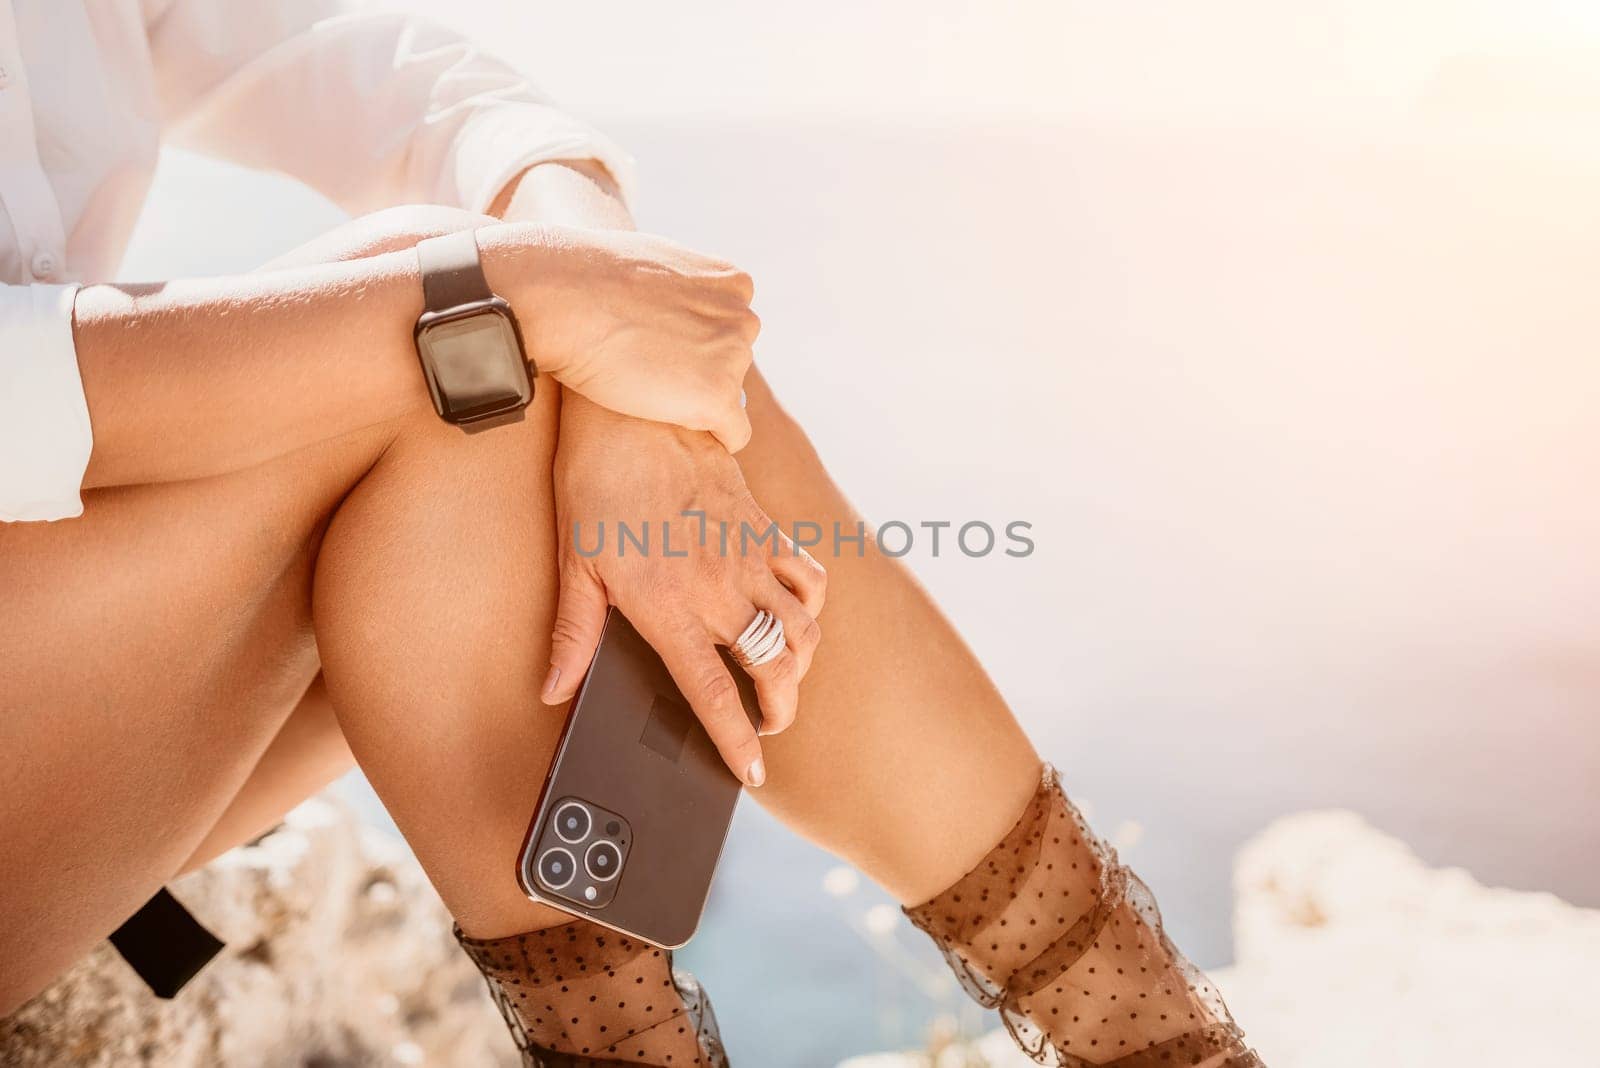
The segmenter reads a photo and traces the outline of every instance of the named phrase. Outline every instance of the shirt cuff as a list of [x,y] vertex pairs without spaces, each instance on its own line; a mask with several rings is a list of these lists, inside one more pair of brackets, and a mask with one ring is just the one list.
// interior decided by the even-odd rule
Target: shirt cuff
[[82,515],[80,490],[92,448],[92,432],[76,354],[72,325],[76,285],[0,285],[0,521],[56,520]]
[[548,162],[592,160],[604,166],[616,182],[621,198],[631,208],[636,186],[635,159],[598,130],[552,106],[533,103],[511,102],[481,109],[466,122],[453,144],[452,163],[446,178],[455,185],[452,191],[441,191],[440,203],[458,203],[470,210],[483,214],[511,181],[532,165]]

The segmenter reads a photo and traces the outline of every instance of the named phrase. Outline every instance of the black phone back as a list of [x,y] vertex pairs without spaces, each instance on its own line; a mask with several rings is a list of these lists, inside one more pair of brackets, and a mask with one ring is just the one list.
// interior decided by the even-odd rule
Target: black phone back
[[[741,789],[658,656],[620,612],[609,612],[595,658],[574,702],[519,859],[518,880],[527,896],[664,948],[686,944],[697,927]],[[759,706],[750,679],[722,652],[753,723],[759,724]]]

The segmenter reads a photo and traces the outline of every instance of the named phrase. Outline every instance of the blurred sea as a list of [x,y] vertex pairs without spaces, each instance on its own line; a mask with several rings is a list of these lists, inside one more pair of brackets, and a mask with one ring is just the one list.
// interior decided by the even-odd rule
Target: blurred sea
[[[1508,144],[1420,118],[1388,130],[874,126],[720,122],[604,123],[641,158],[643,225],[735,259],[757,277],[761,364],[849,493],[873,520],[1031,521],[1038,550],[1028,559],[907,556],[975,648],[1069,786],[1157,891],[1175,939],[1206,967],[1229,959],[1229,862],[1236,845],[1281,812],[1348,806],[1411,843],[1429,863],[1464,865],[1482,879],[1600,905],[1600,495],[1600,319],[1600,154],[1551,141]],[[841,900],[821,890],[832,861],[744,803],[701,935],[682,956],[711,990],[736,1063],[813,1068],[858,1051],[916,1043],[935,1003],[857,928],[882,896],[866,887]],[[245,269],[339,219],[332,207],[291,184],[175,153],[166,158],[123,275],[144,278]],[[901,931],[918,970],[935,959]]]

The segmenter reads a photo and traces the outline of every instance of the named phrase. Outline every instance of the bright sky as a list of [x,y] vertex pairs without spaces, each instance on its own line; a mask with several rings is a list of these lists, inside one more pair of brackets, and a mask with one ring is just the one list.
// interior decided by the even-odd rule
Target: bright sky
[[544,84],[585,112],[607,115],[696,114],[1018,118],[1031,116],[1184,118],[1362,114],[1408,106],[1445,58],[1471,52],[1523,54],[1582,49],[1600,58],[1600,0],[1319,0],[1314,5],[1267,0],[1019,0],[974,3],[957,0],[813,0],[803,5],[727,0],[675,3],[524,0],[380,0],[385,6],[414,8],[462,26],[536,73]]

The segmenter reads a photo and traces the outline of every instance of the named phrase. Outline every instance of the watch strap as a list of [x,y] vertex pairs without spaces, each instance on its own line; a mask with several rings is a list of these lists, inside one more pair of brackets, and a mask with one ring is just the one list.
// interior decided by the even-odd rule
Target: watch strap
[[431,312],[440,312],[462,305],[489,300],[494,296],[483,271],[475,230],[463,230],[423,240],[416,245],[426,309]]

